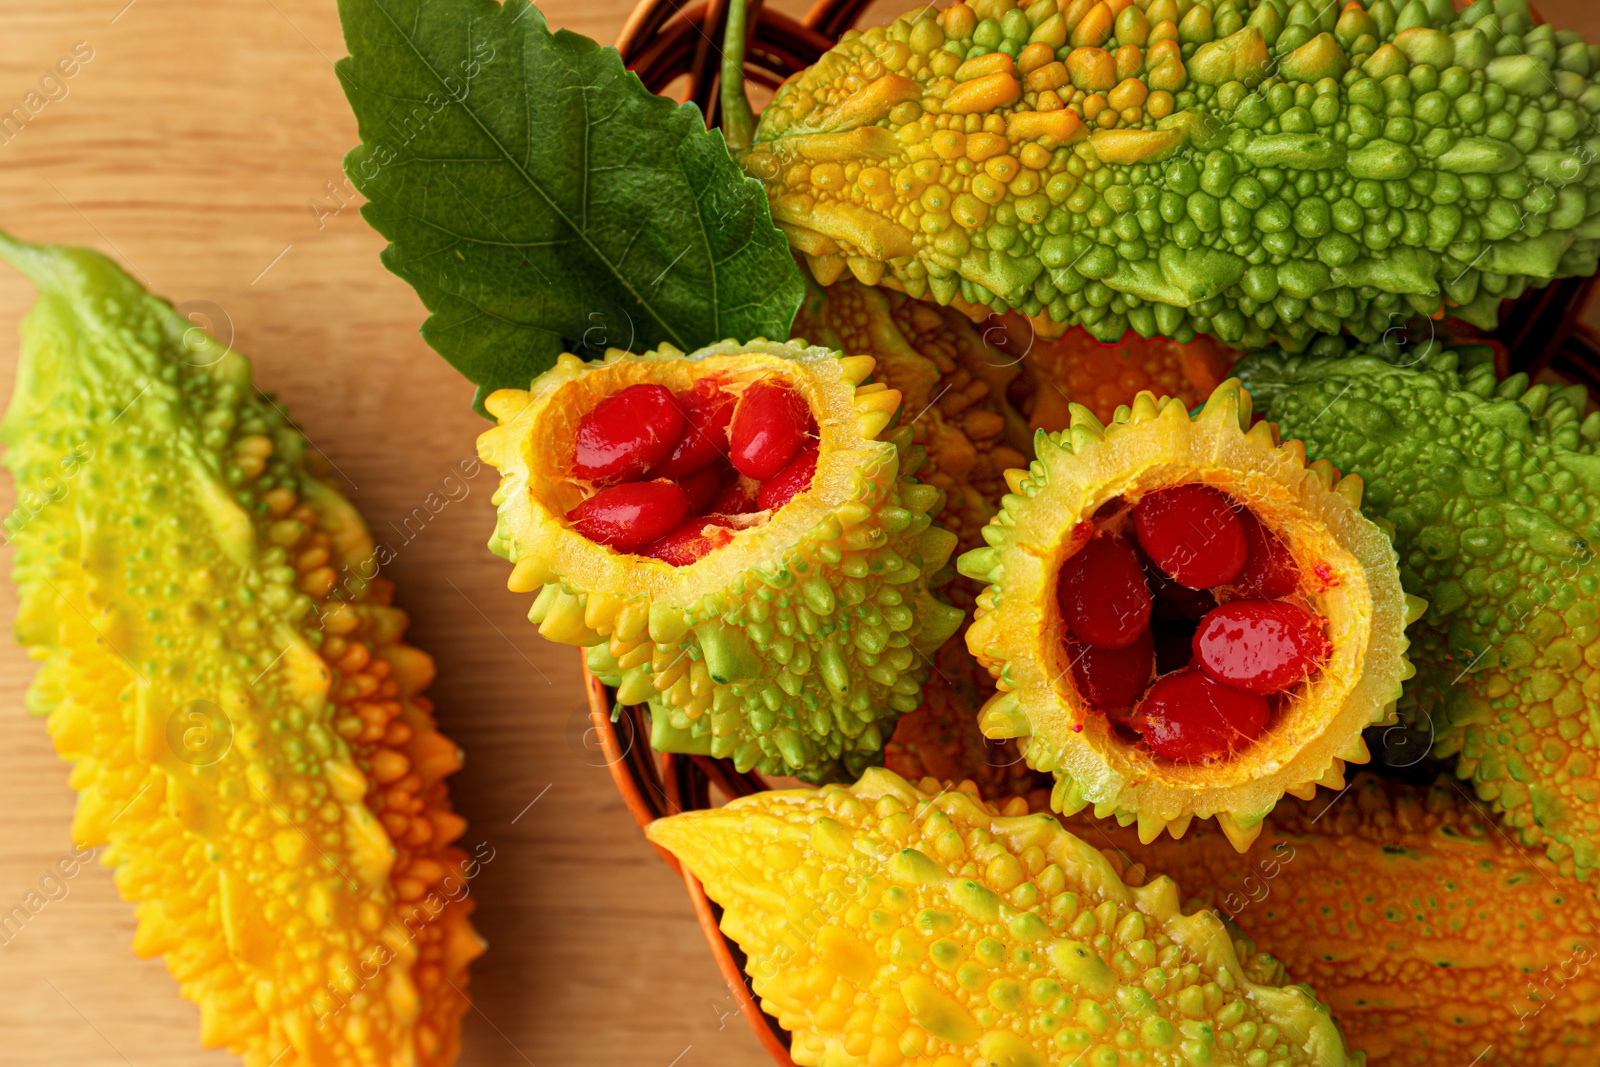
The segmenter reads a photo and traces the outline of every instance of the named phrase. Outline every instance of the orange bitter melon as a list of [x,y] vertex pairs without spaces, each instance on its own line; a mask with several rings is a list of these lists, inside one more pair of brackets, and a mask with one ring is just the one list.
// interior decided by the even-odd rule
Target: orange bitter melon
[[927,460],[917,477],[944,490],[947,498],[937,520],[957,537],[957,552],[980,545],[979,530],[995,512],[996,502],[1005,491],[1004,471],[1026,465],[1032,451],[1030,430],[1006,395],[1018,372],[1017,361],[996,351],[966,317],[953,309],[913,300],[893,291],[870,288],[847,277],[824,289],[812,285],[793,326],[792,335],[853,354],[874,356],[874,377],[902,394],[899,422],[910,427],[913,441],[927,451]]
[[1054,339],[1036,334],[1031,323],[1012,313],[1002,318],[1010,344],[1008,350],[1020,360],[1024,410],[1031,428],[1054,433],[1069,428],[1071,403],[1083,404],[1103,422],[1111,421],[1118,406],[1130,404],[1140,391],[1179,398],[1189,408],[1203,402],[1225,379],[1236,353],[1206,335],[1184,344],[1164,337],[1143,338],[1132,332],[1109,344],[1099,341],[1081,327],[1073,327]]
[[1325,997],[1352,1046],[1365,1051],[1374,1065],[1478,1064],[1482,1067],[1577,1067],[1597,1062],[1600,985],[1593,973],[1600,942],[1600,906],[1591,887],[1559,873],[1553,861],[1516,843],[1464,786],[1444,778],[1428,789],[1363,775],[1342,795],[1281,803],[1251,850],[1240,856],[1214,828],[1201,824],[1187,839],[1140,845],[1131,829],[1073,819],[1066,824],[1092,843],[1119,848],[1148,870],[1175,878],[1186,890],[1230,917],[1261,947]]

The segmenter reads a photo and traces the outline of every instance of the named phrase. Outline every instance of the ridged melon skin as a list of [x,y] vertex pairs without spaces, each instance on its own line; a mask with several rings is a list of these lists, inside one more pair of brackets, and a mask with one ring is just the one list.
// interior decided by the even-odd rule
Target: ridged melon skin
[[1325,1007],[1308,987],[1286,983],[1280,966],[1231,936],[1213,911],[1183,911],[1178,886],[1165,877],[1131,889],[1105,855],[1017,797],[1000,810],[976,797],[969,782],[955,789],[928,777],[914,786],[885,769],[872,769],[854,786],[758,793],[716,808],[660,818],[646,829],[652,841],[677,855],[724,909],[720,927],[748,955],[747,972],[764,1009],[793,1034],[792,1057],[800,1067],[1025,1067],[1139,1064],[1154,1067],[1236,1064],[1287,1067],[1360,1067]]
[[[627,704],[650,702],[653,746],[662,751],[732,758],[739,768],[818,781],[859,772],[880,758],[894,719],[919,705],[930,656],[956,629],[963,613],[933,596],[956,539],[931,521],[945,502],[941,490],[910,478],[922,457],[904,429],[883,438],[900,405],[900,393],[867,380],[874,360],[813,347],[757,341],[724,343],[687,355],[668,347],[640,356],[614,351],[603,361],[586,364],[568,355],[525,390],[498,390],[486,403],[501,425],[480,437],[480,455],[501,471],[498,523],[489,547],[515,564],[508,587],[539,594],[529,614],[546,638],[587,648],[589,666]],[[730,544],[683,568],[616,552],[575,533],[562,518],[589,490],[570,476],[576,421],[600,399],[632,384],[652,382],[680,390],[711,374],[736,383],[776,374],[807,400],[820,429],[819,459],[812,485],[759,527],[739,532]]]
[[[1097,817],[1137,818],[1141,836],[1150,841],[1166,829],[1181,837],[1193,817],[1216,818],[1238,848],[1245,848],[1284,792],[1310,797],[1318,785],[1342,788],[1344,764],[1370,758],[1360,731],[1392,719],[1402,679],[1411,675],[1404,628],[1424,606],[1400,588],[1394,551],[1382,531],[1360,515],[1361,480],[1340,477],[1327,462],[1307,466],[1300,442],[1280,442],[1271,423],[1251,424],[1250,396],[1232,379],[1214,392],[1199,415],[1191,417],[1180,401],[1142,393],[1107,426],[1076,404],[1070,430],[1036,437],[1036,460],[1027,470],[1008,473],[1012,491],[984,532],[989,547],[966,552],[957,563],[962,574],[989,583],[966,635],[969,649],[997,676],[1000,692],[984,708],[981,725],[988,736],[1024,738],[1029,765],[1057,776],[1051,806],[1070,814],[1093,804]],[[1185,765],[1162,761],[1118,738],[1105,716],[1094,711],[1074,689],[1055,592],[1058,567],[1078,547],[1072,533],[1107,501],[1194,480],[1215,486],[1246,505],[1292,549],[1302,572],[1302,590],[1327,620],[1334,653],[1260,740],[1227,762]]]
[[[1066,819],[1067,829],[1102,847],[1115,846],[1152,875],[1168,875],[1200,904],[1229,915],[1245,934],[1298,978],[1311,983],[1330,1007],[1351,1046],[1365,1051],[1374,1067],[1432,1067],[1441,1063],[1490,1067],[1588,1067],[1600,1060],[1595,967],[1600,906],[1592,887],[1560,873],[1552,860],[1518,845],[1463,785],[1444,778],[1424,789],[1362,773],[1342,796],[1280,803],[1252,848],[1242,856],[1213,828],[1199,825],[1186,839],[1141,845],[1132,829]],[[1122,870],[1130,885],[1142,880],[1131,868]]]
[[1600,252],[1592,130],[1600,99],[1598,59],[1578,35],[1534,23],[1528,0],[1475,0],[1463,12],[1450,0],[1374,0],[1357,8],[1339,0],[1152,0],[1147,5],[1115,1],[1047,6],[976,2],[910,9],[889,25],[848,31],[814,64],[779,86],[739,164],[766,187],[772,216],[819,280],[830,282],[848,270],[866,284],[889,286],[943,304],[972,303],[1029,314],[1042,334],[1079,324],[1108,344],[1129,331],[1186,342],[1203,333],[1242,350],[1343,351],[1345,335],[1370,344],[1408,318],[1445,313],[1492,331],[1503,303],[1555,278],[1593,275]]

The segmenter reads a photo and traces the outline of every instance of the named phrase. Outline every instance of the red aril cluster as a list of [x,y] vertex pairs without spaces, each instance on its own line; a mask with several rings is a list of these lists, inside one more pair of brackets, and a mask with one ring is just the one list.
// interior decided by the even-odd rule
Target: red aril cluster
[[1058,601],[1063,617],[1072,633],[1088,645],[1105,649],[1122,649],[1132,644],[1147,630],[1152,607],[1152,599],[1137,555],[1127,540],[1114,534],[1096,533],[1082,549],[1065,561],[1057,577]]
[[810,413],[802,398],[780,381],[768,378],[759,380],[747,387],[733,413],[728,436],[731,449],[728,457],[740,472],[761,482],[780,473],[807,441]]
[[590,540],[610,546],[621,552],[632,552],[671,532],[689,515],[689,498],[680,486],[669,481],[625,482],[601,491],[578,506],[568,517],[578,531]]
[[777,510],[812,484],[817,460],[817,427],[803,398],[776,376],[758,379],[736,394],[715,378],[702,379],[680,394],[656,384],[636,384],[605,398],[580,419],[575,436],[573,475],[596,485],[597,491],[566,516],[580,534],[617,551],[654,558],[675,566],[687,565],[731,541],[735,530],[730,517]]
[[1176,583],[1191,590],[1209,589],[1232,581],[1245,566],[1247,549],[1244,527],[1231,502],[1219,492],[1196,482],[1158,490],[1145,495],[1132,509],[1132,522],[1141,547],[1159,570]]
[[1079,694],[1120,728],[1136,733],[1156,757],[1186,763],[1227,758],[1262,736],[1278,699],[1317,671],[1333,651],[1322,618],[1299,597],[1300,570],[1286,544],[1252,512],[1217,489],[1195,482],[1150,491],[1132,503],[1113,501],[1097,510],[1094,528],[1081,549],[1064,561],[1057,578],[1057,604],[1067,632],[1065,649]]
[[1092,705],[1114,715],[1132,707],[1150,685],[1154,672],[1155,659],[1151,631],[1146,627],[1131,644],[1121,649],[1100,648],[1068,637],[1067,648],[1075,681],[1079,689]]

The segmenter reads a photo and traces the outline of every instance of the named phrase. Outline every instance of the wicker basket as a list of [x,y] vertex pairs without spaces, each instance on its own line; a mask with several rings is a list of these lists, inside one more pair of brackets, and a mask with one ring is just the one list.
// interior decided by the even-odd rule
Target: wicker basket
[[[648,744],[650,729],[643,706],[620,708],[613,722],[614,696],[584,668],[593,746],[603,758],[627,806],[641,827],[660,816],[711,806],[713,786],[726,800],[767,789],[760,775],[736,772],[730,760],[653,753]],[[697,103],[712,125],[719,124],[718,84],[726,0],[699,0],[682,7],[674,0],[641,0],[618,37],[617,47],[626,64],[656,93],[677,89],[679,98]],[[1600,399],[1600,336],[1579,323],[1579,316],[1596,283],[1595,278],[1562,280],[1527,294],[1503,310],[1500,328],[1484,339],[1494,343],[1501,375],[1517,371],[1584,384]],[[750,0],[745,74],[750,84],[773,89],[820,58],[871,4],[871,0],[818,0],[801,21],[764,7],[762,0]],[[696,878],[663,850],[663,859],[683,875],[697,916],[733,1000],[779,1067],[792,1067],[789,1035],[758,1006],[744,971],[745,956],[719,929],[721,909],[708,898]]]

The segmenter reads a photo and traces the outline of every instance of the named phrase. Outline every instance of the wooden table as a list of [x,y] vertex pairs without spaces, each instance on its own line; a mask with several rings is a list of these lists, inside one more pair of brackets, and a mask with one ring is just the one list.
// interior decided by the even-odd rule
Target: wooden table
[[[277,392],[347,481],[346,490],[398,556],[387,571],[413,618],[412,639],[437,657],[440,723],[470,754],[452,788],[472,845],[487,841],[496,856],[472,887],[490,951],[475,968],[462,1064],[702,1066],[767,1063],[726,996],[680,884],[644,842],[584,739],[586,724],[575,652],[543,643],[523,617],[530,598],[505,592],[506,565],[483,548],[492,525],[488,468],[470,483],[470,493],[424,523],[405,521],[473,449],[484,423],[468,409],[472,390],[418,339],[422,306],[377,260],[383,242],[360,220],[339,165],[356,132],[331,66],[345,52],[332,0],[267,0],[260,4],[197,4],[180,0],[75,0],[46,4],[0,0],[0,116],[12,109],[75,46],[93,56],[22,129],[0,129],[0,225],[28,240],[90,244],[120,259],[160,294],[213,309],[218,334],[255,358],[258,385]],[[235,1062],[197,1047],[198,1017],[159,964],[132,957],[132,909],[117,899],[106,869],[86,867],[0,951],[0,1059],[8,1064],[184,1066]],[[21,902],[69,847],[72,794],[41,724],[21,707],[32,665],[7,642],[0,654],[0,811],[10,812],[0,844],[0,913]],[[628,10],[629,0],[551,0],[550,21],[609,42]],[[0,338],[10,338],[33,293],[10,271],[0,272]],[[1546,0],[1547,16],[1600,39],[1600,14],[1589,0]],[[0,340],[0,390],[9,395],[15,344]],[[0,615],[8,625],[16,607],[9,585],[0,585]]]

